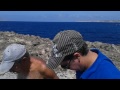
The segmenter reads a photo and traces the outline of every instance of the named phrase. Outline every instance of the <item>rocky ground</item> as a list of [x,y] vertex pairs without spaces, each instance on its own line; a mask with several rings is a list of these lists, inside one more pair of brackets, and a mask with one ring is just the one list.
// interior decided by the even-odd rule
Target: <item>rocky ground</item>
[[[52,41],[48,38],[43,38],[38,36],[30,35],[26,35],[20,34],[13,32],[0,32],[0,62],[1,62],[3,50],[10,44],[13,43],[18,43],[26,45],[26,47],[29,52],[32,56],[40,57],[44,59],[46,62],[49,58],[51,50],[51,46],[53,45]],[[112,60],[117,67],[119,70],[120,68],[120,45],[109,44],[105,43],[97,42],[92,42],[86,41],[86,42],[90,48],[97,48],[99,49]],[[75,79],[75,72],[71,70],[66,70],[62,69],[60,66],[56,69],[55,70],[56,74],[58,75],[60,79]],[[9,72],[3,75],[0,75],[0,79],[16,79],[18,74]]]

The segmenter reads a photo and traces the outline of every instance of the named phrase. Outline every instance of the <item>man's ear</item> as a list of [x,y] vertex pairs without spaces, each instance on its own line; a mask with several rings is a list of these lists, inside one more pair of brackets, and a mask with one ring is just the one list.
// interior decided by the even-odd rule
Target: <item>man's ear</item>
[[81,54],[77,52],[76,53],[75,51],[74,56],[76,59],[76,61],[77,59],[79,63],[80,61]]
[[77,57],[81,57],[81,54],[77,52],[75,52],[74,55],[74,57],[79,58]]

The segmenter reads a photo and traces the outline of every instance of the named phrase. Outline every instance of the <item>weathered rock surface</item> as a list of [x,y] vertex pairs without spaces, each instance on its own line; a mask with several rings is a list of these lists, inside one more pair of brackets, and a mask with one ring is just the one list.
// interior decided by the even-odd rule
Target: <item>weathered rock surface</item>
[[[10,44],[13,43],[18,43],[26,45],[26,47],[29,52],[32,56],[40,57],[44,59],[46,62],[49,58],[50,54],[52,45],[53,45],[52,41],[48,38],[43,38],[38,36],[30,35],[26,35],[20,34],[13,32],[0,32],[0,62],[1,62],[3,50]],[[109,44],[105,43],[97,42],[92,42],[86,41],[86,42],[90,48],[98,48],[100,50],[112,60],[117,67],[119,70],[120,68],[120,45]],[[65,70],[63,69],[59,66],[55,71],[59,77],[59,78],[64,79],[75,79],[75,72],[71,70]],[[0,75],[0,79],[16,79],[17,74],[15,73],[7,72],[9,73],[3,74],[5,75]]]

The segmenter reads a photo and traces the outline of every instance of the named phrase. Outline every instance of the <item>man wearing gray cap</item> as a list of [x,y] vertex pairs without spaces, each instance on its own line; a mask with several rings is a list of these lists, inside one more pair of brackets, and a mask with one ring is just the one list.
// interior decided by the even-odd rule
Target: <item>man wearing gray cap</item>
[[76,79],[120,79],[120,72],[110,59],[103,54],[100,50],[96,49],[88,49],[87,45],[83,39],[82,35],[77,31],[73,30],[63,30],[65,31],[61,31],[54,37],[53,41],[54,45],[52,49],[51,56],[47,63],[48,68],[54,69],[61,65],[62,68],[74,70],[76,71]]
[[9,71],[16,72],[18,73],[18,79],[58,79],[57,75],[55,73],[51,68],[50,70],[47,66],[46,68],[46,64],[44,60],[40,58],[39,59],[37,58],[31,57],[25,47],[25,45],[17,44],[9,44],[11,45],[7,46],[3,53],[3,56],[2,61],[0,67],[0,74],[3,74]]

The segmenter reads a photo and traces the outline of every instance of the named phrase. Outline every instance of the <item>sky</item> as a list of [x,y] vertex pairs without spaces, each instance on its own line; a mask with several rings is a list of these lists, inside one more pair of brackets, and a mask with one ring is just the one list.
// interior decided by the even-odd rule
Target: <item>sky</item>
[[107,20],[120,20],[120,11],[0,11],[0,21],[30,21],[45,22],[73,22],[86,21]]

